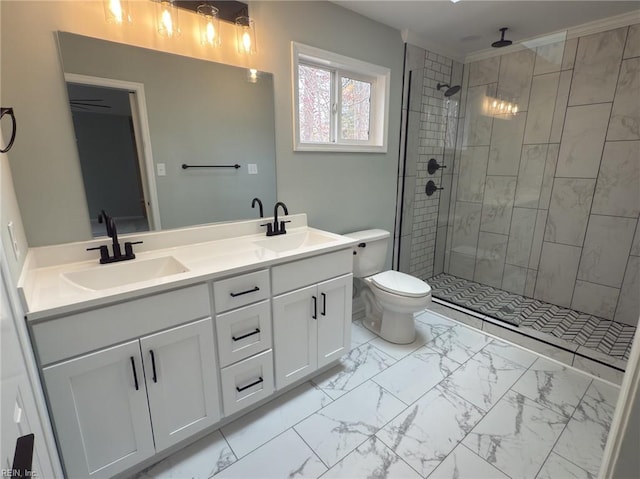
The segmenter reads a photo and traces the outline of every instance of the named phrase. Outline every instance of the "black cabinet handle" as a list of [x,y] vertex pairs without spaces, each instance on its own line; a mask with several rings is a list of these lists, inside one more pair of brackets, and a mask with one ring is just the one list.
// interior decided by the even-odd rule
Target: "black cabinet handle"
[[316,296],[312,296],[313,306],[313,312],[312,317],[313,319],[317,319],[317,298]]
[[240,392],[254,386],[263,382],[263,378],[261,377],[259,377],[259,379],[255,381],[254,382],[242,387],[238,387],[236,386],[237,391]]
[[322,309],[321,314],[322,316],[326,316],[326,295],[325,293],[321,293],[322,299]]
[[236,297],[247,294],[259,291],[261,289],[257,286],[255,286],[255,287],[249,290],[244,291],[237,293],[230,292],[230,296],[235,298]]
[[155,356],[153,350],[149,350],[150,355],[152,364],[152,371],[153,375],[152,379],[154,383],[157,383],[157,377],[155,361]]
[[259,328],[255,328],[255,330],[251,332],[245,334],[241,336],[235,337],[237,336],[232,336],[232,340],[234,341],[238,341],[246,338],[256,334],[260,333],[260,329]]
[[131,356],[130,359],[132,367],[134,382],[136,391],[137,390],[139,390],[139,387],[137,375],[135,364],[134,356]]

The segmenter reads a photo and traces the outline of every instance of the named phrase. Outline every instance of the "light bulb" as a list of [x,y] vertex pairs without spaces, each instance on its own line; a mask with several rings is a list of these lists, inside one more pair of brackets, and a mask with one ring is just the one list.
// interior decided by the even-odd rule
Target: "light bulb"
[[120,0],[109,0],[109,5],[108,9],[111,16],[116,23],[121,24],[123,20],[123,13],[122,6]]
[[213,24],[209,22],[206,27],[206,39],[209,44],[213,44],[215,40],[216,34],[215,28]]
[[161,22],[164,29],[167,35],[167,36],[171,37],[173,34],[173,26],[172,21],[171,14],[167,9],[163,9],[161,17]]
[[243,50],[248,53],[251,52],[251,37],[249,33],[250,32],[244,32],[242,36],[242,42]]

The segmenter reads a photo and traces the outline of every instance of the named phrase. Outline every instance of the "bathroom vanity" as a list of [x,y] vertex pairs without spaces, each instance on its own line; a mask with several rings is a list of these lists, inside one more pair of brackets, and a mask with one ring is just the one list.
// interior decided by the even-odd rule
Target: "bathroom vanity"
[[143,240],[135,260],[104,266],[84,250],[105,240],[32,249],[21,278],[20,290],[27,308],[27,320],[66,474],[71,477],[110,477],[128,469],[237,415],[248,407],[307,377],[349,352],[352,292],[352,239],[307,227],[305,215],[291,215],[287,235],[267,238],[260,226],[266,219],[214,225],[140,235],[131,240]]

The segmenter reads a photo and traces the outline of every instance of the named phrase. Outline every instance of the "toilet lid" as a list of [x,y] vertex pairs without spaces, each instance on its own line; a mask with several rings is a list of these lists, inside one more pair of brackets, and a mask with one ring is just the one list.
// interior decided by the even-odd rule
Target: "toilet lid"
[[403,296],[414,297],[422,297],[428,295],[431,291],[430,286],[422,280],[407,274],[396,271],[390,270],[374,275],[371,279],[376,286],[388,292]]

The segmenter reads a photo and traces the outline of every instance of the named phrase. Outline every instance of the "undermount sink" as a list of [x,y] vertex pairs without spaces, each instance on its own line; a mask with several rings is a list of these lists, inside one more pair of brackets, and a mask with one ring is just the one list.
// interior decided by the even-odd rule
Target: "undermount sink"
[[278,253],[315,246],[336,241],[336,236],[313,230],[291,233],[283,235],[270,237],[260,240],[254,242],[256,245],[274,252]]
[[145,260],[134,260],[107,265],[98,266],[90,269],[60,274],[62,278],[73,285],[85,290],[97,291],[160,278],[190,271],[184,265],[171,256],[167,256]]

